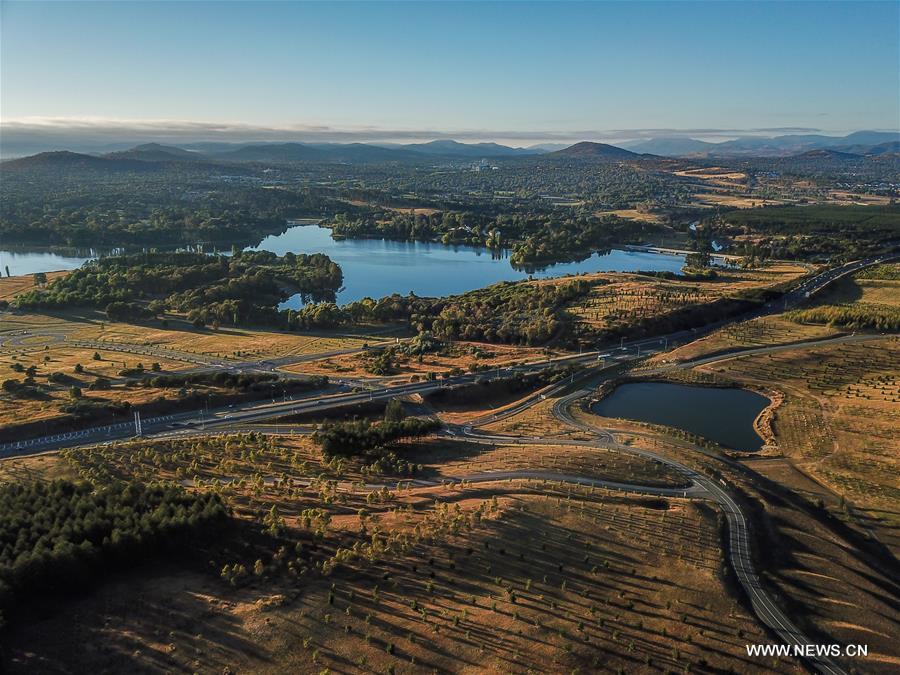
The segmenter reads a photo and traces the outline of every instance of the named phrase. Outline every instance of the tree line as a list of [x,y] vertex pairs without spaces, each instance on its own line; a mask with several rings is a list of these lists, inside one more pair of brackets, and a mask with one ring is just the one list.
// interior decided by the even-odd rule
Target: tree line
[[20,308],[63,308],[78,306],[105,308],[111,320],[139,320],[158,315],[167,310],[186,312],[190,320],[203,324],[217,322],[239,325],[256,321],[270,323],[278,320],[277,305],[295,292],[323,298],[333,297],[343,280],[341,268],[325,254],[287,254],[281,257],[267,251],[236,252],[231,256],[178,252],[161,252],[105,257],[92,261],[43,287],[33,289],[17,297],[13,306]]
[[0,610],[7,615],[18,605],[36,596],[50,596],[83,587],[114,571],[136,564],[161,553],[195,547],[197,542],[220,531],[229,520],[226,508],[216,494],[191,494],[176,486],[149,486],[133,481],[97,487],[85,482],[55,480],[8,483],[0,486],[0,510],[4,515],[0,522]]

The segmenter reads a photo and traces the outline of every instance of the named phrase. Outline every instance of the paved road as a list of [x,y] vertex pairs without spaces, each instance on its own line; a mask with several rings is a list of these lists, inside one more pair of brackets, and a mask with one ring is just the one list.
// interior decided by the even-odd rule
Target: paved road
[[[739,504],[730,494],[724,480],[719,482],[674,460],[649,451],[615,443],[613,436],[609,431],[597,428],[571,417],[570,408],[573,403],[589,394],[589,390],[580,390],[558,400],[553,408],[554,416],[562,422],[585,431],[596,433],[603,442],[621,451],[653,459],[664,463],[689,477],[693,484],[720,507],[725,514],[728,527],[728,559],[740,583],[750,600],[754,612],[761,622],[779,637],[781,643],[800,646],[814,644],[789,618],[764,587],[753,562],[749,521]],[[828,656],[805,658],[816,671],[836,675],[846,675],[846,671]]]

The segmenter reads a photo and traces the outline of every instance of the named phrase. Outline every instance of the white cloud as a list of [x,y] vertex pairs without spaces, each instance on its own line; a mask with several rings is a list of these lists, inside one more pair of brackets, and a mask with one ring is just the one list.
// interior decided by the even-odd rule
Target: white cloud
[[628,129],[606,130],[534,130],[462,129],[446,130],[424,129],[393,129],[368,126],[335,127],[323,124],[303,123],[266,126],[224,121],[197,121],[162,119],[138,119],[120,120],[96,118],[30,117],[0,121],[0,144],[8,147],[35,144],[85,145],[156,141],[174,143],[205,142],[271,142],[275,141],[322,142],[412,142],[442,139],[453,139],[465,142],[493,141],[519,145],[549,142],[575,142],[585,140],[613,142],[665,136],[679,136],[710,140],[723,140],[745,135],[767,136],[790,133],[817,133],[819,129],[794,127],[747,129],[698,128],[692,129]]

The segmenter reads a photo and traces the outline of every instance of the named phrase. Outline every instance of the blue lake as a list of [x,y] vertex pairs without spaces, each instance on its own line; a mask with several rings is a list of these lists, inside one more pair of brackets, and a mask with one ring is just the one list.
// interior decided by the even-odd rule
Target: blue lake
[[[367,297],[377,298],[396,293],[405,294],[412,292],[421,296],[440,296],[461,293],[503,281],[514,281],[530,277],[543,278],[590,272],[647,270],[679,272],[683,264],[683,256],[614,249],[606,254],[595,254],[583,261],[553,265],[531,272],[515,269],[510,265],[507,252],[493,252],[485,248],[437,243],[395,241],[375,239],[333,240],[330,230],[313,225],[296,225],[281,234],[267,237],[252,250],[268,250],[280,255],[287,253],[325,253],[342,267],[344,278],[344,286],[337,294],[337,303],[343,304]],[[99,252],[91,250],[65,252],[0,250],[0,271],[5,275],[7,265],[12,276],[78,268],[87,260],[97,257]],[[298,294],[282,304],[281,308],[299,308],[305,300]]]
[[78,268],[87,260],[97,257],[97,253],[93,251],[79,251],[66,255],[53,252],[41,251],[28,251],[0,250],[0,272],[3,276],[7,276],[7,272],[13,276],[24,275],[39,272],[48,272],[60,270],[69,270]]
[[[306,225],[289,228],[284,234],[266,237],[256,249],[268,250],[280,255],[290,251],[296,253],[325,253],[342,267],[345,286],[336,294],[339,305],[368,297],[377,298],[396,293],[405,294],[412,292],[420,296],[440,296],[461,293],[503,281],[513,281],[532,277],[545,278],[585,272],[650,270],[679,272],[683,264],[683,256],[616,250],[603,255],[596,254],[581,262],[556,264],[531,273],[514,269],[510,264],[506,253],[498,254],[483,248],[427,242],[406,242],[375,239],[333,240],[329,229]],[[299,295],[282,304],[282,308],[297,308],[304,303]]]

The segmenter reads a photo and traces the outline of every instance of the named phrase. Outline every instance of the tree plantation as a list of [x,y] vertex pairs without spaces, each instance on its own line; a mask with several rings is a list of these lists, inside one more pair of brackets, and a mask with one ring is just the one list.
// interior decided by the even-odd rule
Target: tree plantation
[[215,494],[189,494],[177,487],[152,487],[136,482],[125,482],[102,485],[56,480],[48,482],[5,483],[0,486],[0,510],[4,515],[0,522],[0,608],[6,613],[33,595],[48,596],[81,588],[115,570],[142,562],[163,552],[178,552],[184,546],[212,536],[224,526],[228,517],[222,502]]

